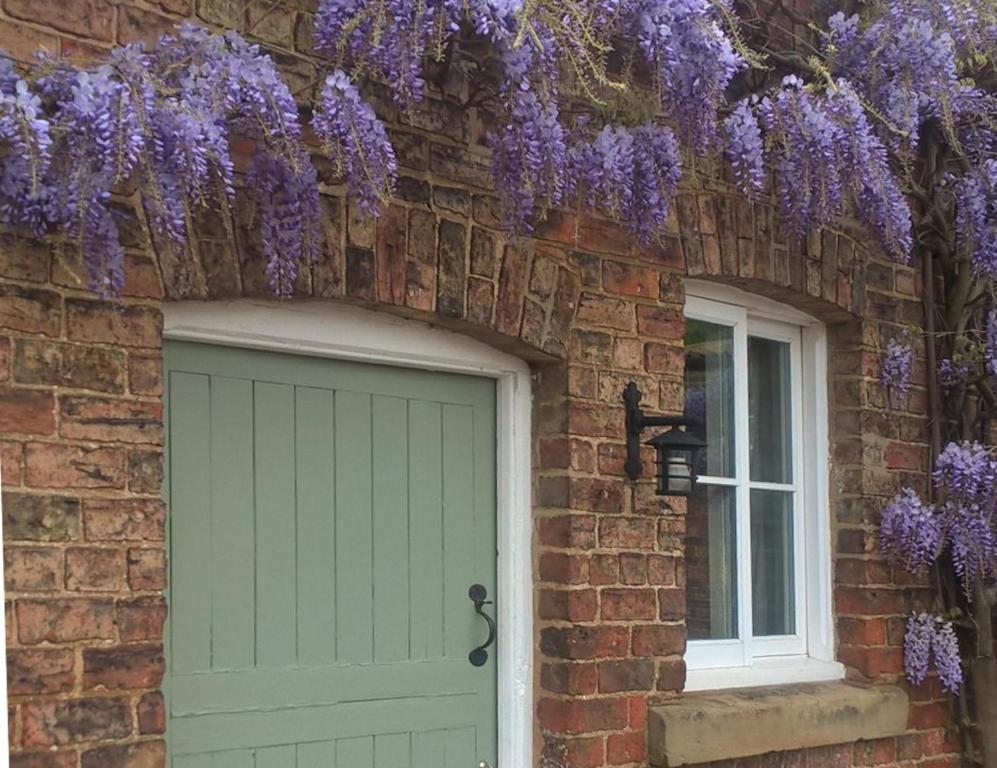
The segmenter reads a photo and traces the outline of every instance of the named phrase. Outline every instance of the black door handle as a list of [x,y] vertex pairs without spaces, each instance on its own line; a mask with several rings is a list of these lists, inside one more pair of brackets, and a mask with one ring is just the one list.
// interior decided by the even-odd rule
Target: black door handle
[[475,611],[487,622],[489,633],[487,639],[483,644],[471,650],[468,656],[470,663],[476,667],[482,667],[487,661],[488,657],[487,648],[495,641],[497,629],[494,619],[483,610],[483,605],[491,605],[492,601],[487,600],[487,590],[482,584],[474,584],[469,588],[468,595],[474,604]]

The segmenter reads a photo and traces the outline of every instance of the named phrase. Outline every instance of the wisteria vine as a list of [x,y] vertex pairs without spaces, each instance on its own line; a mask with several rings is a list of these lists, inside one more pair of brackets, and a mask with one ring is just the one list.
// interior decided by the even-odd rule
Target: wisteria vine
[[[684,171],[724,157],[737,185],[749,196],[775,198],[786,230],[799,240],[847,214],[862,220],[887,254],[900,263],[946,236],[947,222],[916,226],[911,205],[921,210],[932,193],[945,199],[953,235],[941,247],[948,265],[966,261],[980,290],[972,296],[975,317],[932,371],[952,391],[997,376],[997,314],[992,297],[997,270],[997,98],[972,75],[997,59],[997,11],[968,0],[879,0],[865,4],[862,16],[838,13],[810,27],[812,56],[783,59],[747,39],[732,0],[320,0],[313,33],[324,62],[310,124],[335,175],[360,211],[374,217],[393,192],[399,166],[388,129],[364,94],[370,80],[386,83],[400,111],[413,110],[426,95],[430,64],[440,69],[466,54],[485,83],[492,178],[508,227],[523,235],[551,208],[562,206],[597,212],[624,224],[642,247],[662,233]],[[85,263],[89,287],[105,295],[122,290],[124,257],[117,200],[137,191],[157,247],[188,253],[197,212],[215,209],[227,223],[236,193],[253,197],[268,279],[277,294],[292,293],[302,268],[319,255],[320,183],[307,146],[300,107],[271,57],[233,32],[213,33],[187,23],[149,48],[134,44],[115,49],[101,62],[83,67],[45,56],[24,71],[0,58],[0,222],[58,236]],[[997,578],[997,539],[993,519],[997,465],[982,446],[953,440],[937,458],[932,504],[905,487],[883,514],[881,540],[884,550],[911,571],[923,570],[948,553],[968,596],[979,580]],[[933,662],[950,691],[962,681],[955,630],[943,617],[917,613],[910,620],[906,650],[908,677],[920,682]],[[880,376],[892,407],[906,402],[918,354],[909,332],[886,342]],[[918,150],[937,132],[955,157],[938,190],[921,191],[913,181]],[[249,139],[253,149],[242,165],[233,158],[234,139]],[[469,52],[485,50],[491,68]]]

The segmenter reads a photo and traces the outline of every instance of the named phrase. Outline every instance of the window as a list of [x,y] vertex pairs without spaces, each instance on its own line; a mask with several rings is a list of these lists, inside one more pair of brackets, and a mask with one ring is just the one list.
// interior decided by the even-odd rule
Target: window
[[700,458],[698,490],[688,499],[686,559],[688,690],[841,678],[843,667],[833,662],[830,593],[830,537],[827,496],[826,338],[823,326],[811,318],[779,304],[731,288],[690,282],[687,288],[685,349],[685,415],[701,425],[698,430],[709,445]]

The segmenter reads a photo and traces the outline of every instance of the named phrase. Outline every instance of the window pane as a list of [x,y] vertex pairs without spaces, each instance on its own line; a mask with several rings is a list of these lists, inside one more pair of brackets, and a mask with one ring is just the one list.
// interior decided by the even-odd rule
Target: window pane
[[699,452],[696,474],[729,477],[734,477],[733,349],[733,328],[692,319],[687,319],[685,335],[685,394],[684,417],[697,425],[691,430],[708,443],[707,450]]
[[793,529],[793,494],[789,492],[761,490],[752,490],[750,496],[753,635],[758,636],[786,635],[795,633],[795,595]]
[[736,525],[734,488],[699,485],[688,501],[686,555],[687,622],[690,640],[737,638],[736,563]]
[[792,483],[791,397],[790,378],[790,347],[789,343],[749,336],[748,351],[749,426],[750,479],[754,481],[784,483]]

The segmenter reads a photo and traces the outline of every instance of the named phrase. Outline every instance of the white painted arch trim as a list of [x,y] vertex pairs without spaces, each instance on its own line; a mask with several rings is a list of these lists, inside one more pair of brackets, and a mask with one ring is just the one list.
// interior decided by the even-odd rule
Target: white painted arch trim
[[169,339],[195,341],[482,376],[497,380],[497,586],[502,599],[496,605],[498,624],[497,660],[498,690],[498,766],[516,768],[532,765],[533,615],[531,540],[530,444],[531,436],[531,376],[526,362],[463,335],[383,313],[328,302],[241,300],[168,303],[164,305],[164,336]]

